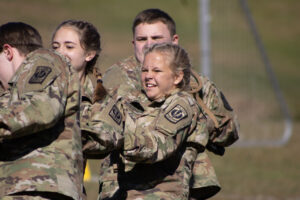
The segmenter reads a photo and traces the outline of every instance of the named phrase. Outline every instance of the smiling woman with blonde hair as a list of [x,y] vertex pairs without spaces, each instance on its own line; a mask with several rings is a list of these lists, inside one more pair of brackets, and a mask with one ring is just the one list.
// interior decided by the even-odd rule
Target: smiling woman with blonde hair
[[[198,152],[204,149],[207,142],[208,132],[206,128],[206,119],[203,115],[201,109],[191,95],[184,90],[189,86],[190,68],[190,64],[188,55],[184,49],[176,44],[156,44],[146,49],[141,70],[142,91],[137,91],[136,95],[129,95],[122,100],[122,106],[124,118],[124,148],[120,154],[115,153],[105,159],[101,169],[108,169],[101,174],[100,181],[101,191],[98,199],[170,199],[187,200],[189,197],[189,184],[191,179],[193,166],[195,160]],[[117,179],[110,178],[117,175]]]

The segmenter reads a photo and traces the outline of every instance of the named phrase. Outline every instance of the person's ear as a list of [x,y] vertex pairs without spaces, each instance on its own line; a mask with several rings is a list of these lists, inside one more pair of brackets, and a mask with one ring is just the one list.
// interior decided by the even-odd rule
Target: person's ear
[[176,33],[174,36],[173,34],[172,40],[172,44],[174,44],[178,45],[179,41],[179,37]]
[[135,31],[133,31],[133,38],[131,42],[135,48]]
[[131,42],[133,46],[134,50],[136,48],[135,45],[135,40],[132,40]]
[[184,75],[183,71],[181,71],[175,75],[174,84],[177,85],[183,80]]
[[96,51],[89,51],[86,56],[85,61],[88,62],[92,60],[96,55]]
[[8,61],[11,61],[12,60],[14,56],[14,52],[13,51],[12,46],[11,46],[8,44],[4,44],[3,47],[3,54],[4,52],[6,59],[7,57]]

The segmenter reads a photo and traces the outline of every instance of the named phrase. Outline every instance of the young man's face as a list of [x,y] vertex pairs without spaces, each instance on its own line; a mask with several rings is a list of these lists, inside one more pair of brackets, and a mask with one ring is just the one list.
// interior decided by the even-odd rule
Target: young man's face
[[151,44],[158,43],[171,43],[178,44],[178,35],[171,36],[169,31],[167,25],[161,22],[157,22],[152,24],[144,23],[140,24],[135,28],[135,32],[133,40],[134,49],[136,58],[138,62],[143,63],[144,58],[143,51],[144,48],[150,46]]

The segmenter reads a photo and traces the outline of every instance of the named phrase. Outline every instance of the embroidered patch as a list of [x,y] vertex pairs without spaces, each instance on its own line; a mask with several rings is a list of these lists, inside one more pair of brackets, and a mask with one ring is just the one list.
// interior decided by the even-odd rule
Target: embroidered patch
[[188,116],[188,115],[186,111],[183,107],[178,104],[173,108],[166,114],[165,115],[166,119],[172,123],[176,124],[177,123]]
[[36,69],[36,70],[32,77],[30,78],[29,83],[32,84],[39,84],[43,83],[43,82],[51,72],[53,70],[50,67],[46,66],[38,66]]
[[118,108],[114,105],[110,111],[109,114],[112,119],[119,125],[120,125],[122,120],[122,116]]

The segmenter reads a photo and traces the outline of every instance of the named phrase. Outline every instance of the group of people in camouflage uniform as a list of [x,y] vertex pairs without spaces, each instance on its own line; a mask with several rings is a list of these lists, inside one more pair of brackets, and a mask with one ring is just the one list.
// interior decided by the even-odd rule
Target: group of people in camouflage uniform
[[206,150],[223,155],[225,147],[229,146],[238,139],[238,125],[235,114],[223,95],[210,80],[196,73],[192,69],[187,52],[178,45],[179,37],[176,33],[175,23],[169,15],[160,9],[147,9],[142,11],[135,17],[132,28],[133,34],[133,43],[135,55],[125,59],[110,67],[101,77],[95,65],[101,51],[100,35],[95,27],[88,22],[77,20],[68,20],[61,23],[52,34],[52,50],[42,48],[42,39],[37,30],[30,25],[20,22],[10,22],[0,26],[0,199],[86,199],[83,183],[83,174],[87,159],[99,158],[99,192],[98,199],[113,200],[133,199],[162,200],[206,199],[216,194],[221,188]]

